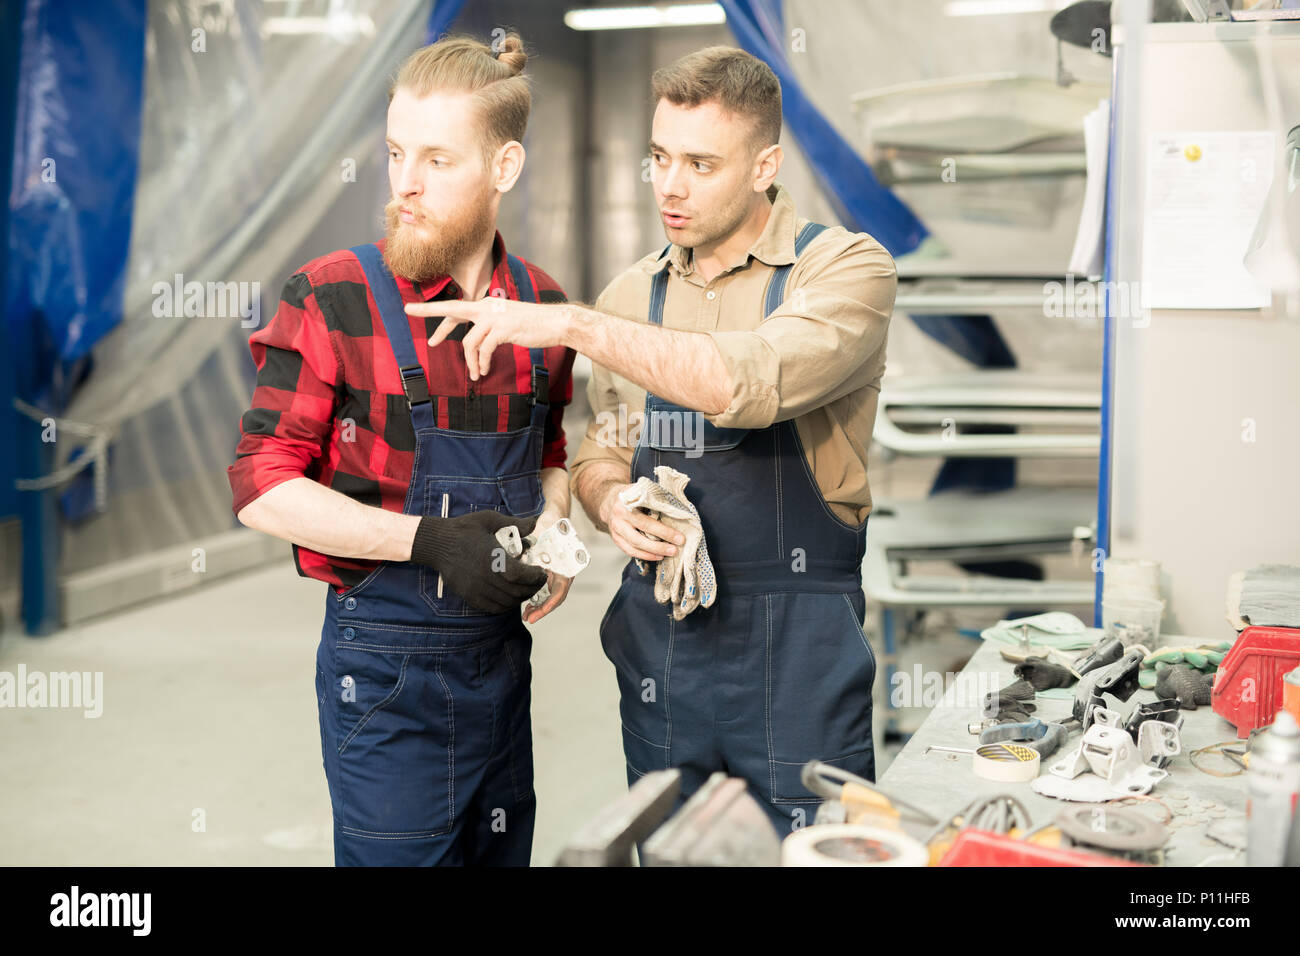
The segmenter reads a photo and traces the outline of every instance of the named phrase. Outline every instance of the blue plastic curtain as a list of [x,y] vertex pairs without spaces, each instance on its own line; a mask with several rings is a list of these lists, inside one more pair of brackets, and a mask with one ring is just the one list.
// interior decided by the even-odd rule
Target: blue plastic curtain
[[120,321],[127,255],[129,249],[139,141],[145,38],[145,0],[105,0],[91,4],[62,0],[26,0],[22,15],[12,178],[10,187],[5,311],[13,346],[24,354],[18,366],[18,396],[61,407],[66,401],[66,380],[62,395],[49,395],[56,373],[88,355],[92,346]]
[[465,5],[466,0],[437,0],[430,14],[426,35],[426,43],[433,43],[447,30]]

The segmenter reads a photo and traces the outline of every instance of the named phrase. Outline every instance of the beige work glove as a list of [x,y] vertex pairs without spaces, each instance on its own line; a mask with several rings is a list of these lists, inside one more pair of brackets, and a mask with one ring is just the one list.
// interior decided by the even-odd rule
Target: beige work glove
[[[676,554],[660,559],[657,564],[654,592],[657,603],[671,604],[674,620],[681,620],[699,606],[710,607],[716,598],[717,585],[698,512],[684,493],[690,477],[666,466],[659,466],[654,469],[658,482],[643,477],[619,494],[621,499],[629,508],[640,508],[656,519],[682,533],[685,541]],[[648,563],[636,558],[637,569],[644,575],[648,570]]]

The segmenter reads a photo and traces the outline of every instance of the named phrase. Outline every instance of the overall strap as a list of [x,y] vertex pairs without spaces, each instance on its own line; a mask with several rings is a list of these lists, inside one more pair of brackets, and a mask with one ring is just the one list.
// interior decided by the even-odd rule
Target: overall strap
[[[657,271],[652,278],[649,312],[649,323],[655,325],[662,326],[663,315],[668,277],[668,267],[666,266]],[[669,252],[672,246],[671,242],[660,252],[659,259]]]
[[395,280],[383,261],[382,253],[376,244],[363,244],[351,248],[360,262],[396,359],[414,425],[418,429],[431,428],[435,425],[428,381],[418,360],[414,347],[409,318],[404,311],[404,305]]
[[[549,401],[549,373],[546,367],[543,348],[529,348],[531,371],[531,400],[534,405],[546,405]],[[507,254],[507,265],[521,302],[535,303],[539,301],[537,290],[530,273],[522,260],[511,254]]]
[[667,269],[660,269],[652,278],[648,318],[650,323],[657,326],[662,326],[668,276]]
[[[786,285],[793,263],[776,267],[768,285],[764,308],[764,316],[770,315],[784,301]],[[811,242],[827,228],[825,225],[809,222],[799,232],[795,241],[795,255],[797,259]]]

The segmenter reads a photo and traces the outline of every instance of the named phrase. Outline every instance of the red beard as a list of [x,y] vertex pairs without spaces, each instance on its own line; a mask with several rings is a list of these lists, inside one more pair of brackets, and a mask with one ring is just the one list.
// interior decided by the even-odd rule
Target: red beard
[[[384,258],[391,272],[411,281],[423,283],[450,274],[454,267],[476,251],[494,235],[495,226],[491,206],[485,201],[468,204],[455,218],[435,220],[422,216],[416,209],[417,223],[403,223],[398,217],[398,208],[411,203],[395,198],[385,205],[386,235]],[[423,238],[422,232],[427,233],[431,238]]]

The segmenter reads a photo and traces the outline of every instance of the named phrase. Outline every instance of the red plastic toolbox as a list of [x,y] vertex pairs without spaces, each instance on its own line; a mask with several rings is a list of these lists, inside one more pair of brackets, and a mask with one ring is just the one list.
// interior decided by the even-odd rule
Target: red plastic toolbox
[[958,866],[973,867],[1018,866],[1075,866],[1098,867],[1143,865],[1113,857],[1089,852],[1045,847],[996,833],[975,829],[967,829],[960,832],[950,848],[937,865],[944,867]]
[[1252,730],[1272,723],[1283,702],[1284,674],[1300,665],[1300,629],[1292,628],[1251,626],[1243,630],[1217,670],[1211,695],[1211,705],[1214,711],[1234,725],[1239,738],[1246,738]]

